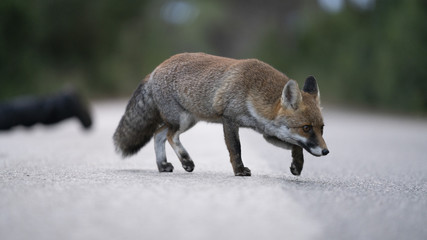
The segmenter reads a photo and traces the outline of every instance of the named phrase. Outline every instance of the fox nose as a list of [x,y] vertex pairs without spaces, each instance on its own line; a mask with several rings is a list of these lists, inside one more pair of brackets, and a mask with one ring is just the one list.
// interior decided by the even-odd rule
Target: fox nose
[[323,155],[327,155],[329,152],[329,150],[327,149],[323,149],[322,152]]

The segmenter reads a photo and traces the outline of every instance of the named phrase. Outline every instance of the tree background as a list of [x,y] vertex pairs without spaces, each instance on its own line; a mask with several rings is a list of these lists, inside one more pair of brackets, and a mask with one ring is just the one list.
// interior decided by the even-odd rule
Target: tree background
[[59,90],[67,84],[72,84],[92,99],[120,97],[129,96],[139,81],[157,65],[170,56],[180,52],[203,52],[235,58],[258,58],[270,64],[302,84],[307,75],[313,75],[318,79],[323,101],[328,103],[425,114],[427,109],[427,2],[422,0],[287,0],[207,0],[203,1],[189,0],[90,0],[1,0],[0,5],[0,100],[28,94],[37,95],[49,94]]

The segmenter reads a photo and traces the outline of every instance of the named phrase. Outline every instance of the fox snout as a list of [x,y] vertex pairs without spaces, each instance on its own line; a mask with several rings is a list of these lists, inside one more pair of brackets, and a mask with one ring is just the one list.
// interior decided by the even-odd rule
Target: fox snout
[[313,155],[318,157],[323,156],[327,156],[325,155],[329,154],[329,150],[327,148],[323,149],[319,147],[315,148],[316,149],[303,147],[305,148],[305,149]]
[[318,157],[323,156],[327,156],[325,155],[329,154],[329,152],[328,148],[322,148],[318,146],[314,148],[310,148],[306,146],[303,145],[302,147],[307,150],[307,151],[313,155]]
[[323,134],[319,136],[318,135],[320,145],[319,143],[319,145],[322,150],[321,151],[321,155],[324,156],[328,155],[329,153],[329,151],[324,140],[322,136]]
[[298,145],[303,148],[311,154],[318,157],[328,155],[330,151],[329,150],[325,142],[321,136],[319,137],[312,136],[307,139],[301,138],[301,140],[297,141],[297,145]]
[[329,154],[329,149],[328,149],[324,140],[323,137],[319,136],[314,138],[309,138],[306,143],[301,143],[302,147],[312,154],[312,155],[320,157],[321,156],[327,156],[325,155]]

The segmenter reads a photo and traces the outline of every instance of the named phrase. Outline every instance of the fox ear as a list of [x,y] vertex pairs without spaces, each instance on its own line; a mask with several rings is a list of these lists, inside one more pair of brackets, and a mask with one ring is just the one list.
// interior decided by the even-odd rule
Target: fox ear
[[297,109],[299,105],[302,100],[301,92],[300,91],[297,82],[293,80],[289,80],[285,86],[282,92],[281,102],[283,107],[286,108],[291,108],[295,110]]
[[319,90],[318,89],[317,81],[316,80],[313,76],[309,76],[306,80],[303,89],[303,91],[310,94],[317,95]]

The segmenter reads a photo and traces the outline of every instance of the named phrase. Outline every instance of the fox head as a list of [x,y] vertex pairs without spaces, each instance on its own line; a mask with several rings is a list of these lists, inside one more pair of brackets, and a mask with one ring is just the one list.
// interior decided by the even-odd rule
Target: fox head
[[289,80],[283,89],[280,101],[280,105],[277,111],[276,117],[274,121],[276,126],[280,126],[279,134],[283,137],[277,136],[281,139],[304,148],[314,156],[328,155],[329,151],[325,142],[322,136],[323,132],[324,124],[321,112],[320,103],[320,95],[317,83],[314,77],[310,76],[306,80],[302,92],[299,88],[297,82],[293,80]]

